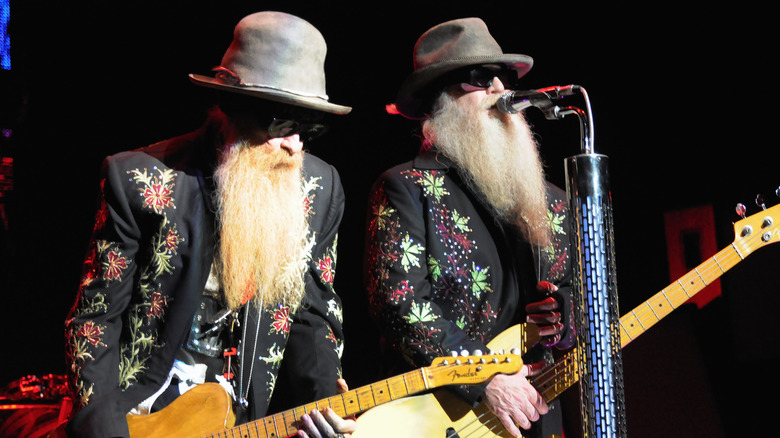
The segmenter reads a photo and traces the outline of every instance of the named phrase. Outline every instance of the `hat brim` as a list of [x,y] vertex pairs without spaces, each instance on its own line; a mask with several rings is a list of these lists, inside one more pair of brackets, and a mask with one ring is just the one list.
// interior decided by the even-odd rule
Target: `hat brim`
[[251,87],[226,84],[217,79],[207,76],[195,74],[190,74],[189,77],[194,84],[223,91],[233,92],[286,104],[292,105],[315,110],[340,115],[349,114],[352,109],[351,107],[334,104],[318,97],[304,96],[282,90],[260,87]]
[[494,64],[502,64],[518,72],[518,78],[523,76],[532,68],[533,60],[530,56],[518,54],[504,54],[491,56],[462,58],[442,61],[420,68],[409,76],[398,90],[395,104],[399,113],[405,117],[411,119],[421,120],[427,117],[425,113],[426,107],[432,102],[426,102],[428,87],[439,77],[456,69],[473,65]]

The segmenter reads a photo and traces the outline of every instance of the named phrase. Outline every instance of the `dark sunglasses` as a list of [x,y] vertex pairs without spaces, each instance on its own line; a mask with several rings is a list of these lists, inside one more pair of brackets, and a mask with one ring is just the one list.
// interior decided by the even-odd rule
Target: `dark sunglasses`
[[491,65],[492,66],[483,65],[481,66],[474,66],[463,69],[457,70],[454,74],[453,78],[454,82],[467,83],[475,87],[484,88],[489,88],[492,84],[494,78],[498,78],[506,88],[511,89],[516,88],[519,80],[517,71],[510,69],[505,66]]
[[267,132],[271,138],[278,138],[285,137],[296,134],[299,134],[301,141],[305,143],[319,137],[327,131],[327,126],[322,124],[312,123],[304,123],[293,120],[285,119],[280,119],[274,118],[272,122],[268,125]]

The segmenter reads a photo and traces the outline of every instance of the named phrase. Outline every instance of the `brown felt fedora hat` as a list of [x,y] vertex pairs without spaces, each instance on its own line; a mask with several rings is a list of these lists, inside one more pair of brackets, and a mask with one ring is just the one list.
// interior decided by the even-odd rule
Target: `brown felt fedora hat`
[[198,85],[335,114],[346,114],[351,111],[351,107],[330,103],[326,93],[324,63],[327,49],[325,39],[314,26],[301,18],[282,12],[265,11],[252,14],[245,17],[236,25],[232,42],[223,57],[220,65],[212,70],[216,72],[214,77],[195,74],[188,75],[192,82]]
[[523,76],[531,69],[533,62],[532,57],[521,54],[505,54],[489,32],[483,19],[471,17],[448,21],[433,27],[424,33],[417,41],[414,47],[413,58],[414,71],[402,84],[397,94],[395,105],[397,112],[410,119],[425,119],[431,97],[428,89],[443,75],[462,67],[485,64],[502,64],[517,71],[519,77]]

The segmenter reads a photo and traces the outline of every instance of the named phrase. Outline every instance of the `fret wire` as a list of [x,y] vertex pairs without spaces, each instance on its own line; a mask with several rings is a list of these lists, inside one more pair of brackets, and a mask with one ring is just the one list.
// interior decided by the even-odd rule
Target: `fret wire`
[[[275,417],[271,417],[271,425],[273,425],[274,429],[274,434],[275,432],[276,436],[281,436],[279,433],[279,426],[276,425],[276,417],[274,416]],[[267,423],[265,428],[267,434],[268,432],[268,424]],[[284,421],[284,417],[282,417],[282,421]]]
[[704,283],[705,287],[708,285],[707,283],[702,276],[698,269],[698,267],[696,268],[694,268],[694,270],[702,281]]
[[[563,377],[568,379],[570,376],[575,382],[578,378],[578,368],[566,365],[575,365],[575,363],[568,363],[570,355],[577,351],[576,347],[569,353],[568,353],[557,362],[547,371],[543,372],[539,377],[539,379],[545,378],[541,384],[546,387],[544,394],[548,402],[557,395],[563,392],[567,387],[568,380],[559,383],[558,378],[562,371],[569,369],[570,373],[564,373]],[[670,286],[662,290],[645,303],[658,320],[661,319],[653,308],[654,306],[650,304],[650,300],[663,298],[669,305],[670,309],[667,314],[677,309],[669,294],[676,293],[672,284]],[[725,253],[726,249],[712,257],[712,263],[699,265],[709,269],[704,272],[710,275],[709,268],[716,266],[722,275],[731,267],[725,268],[721,261],[725,263],[732,263],[731,257]],[[631,334],[625,325],[632,316],[642,325],[641,319],[633,309],[630,313],[619,319],[620,326],[627,337],[631,338]],[[702,274],[697,267],[695,271],[701,280],[703,284],[696,292],[697,293],[702,289],[709,285]],[[687,298],[690,299],[691,295],[680,280],[676,281]],[[732,244],[736,254],[743,261],[744,257],[739,251],[735,244]],[[713,279],[717,279],[721,274],[712,273]],[[564,386],[559,393],[557,390],[559,385]],[[658,303],[659,309],[664,307],[661,303]],[[720,261],[715,257],[719,255],[722,256]],[[733,261],[732,267],[740,261]],[[691,285],[696,285],[695,281],[691,281]],[[537,383],[538,379],[532,382]],[[548,375],[553,372],[552,376]],[[549,395],[551,391],[553,395]]]
[[627,336],[632,340],[633,340],[632,336],[631,335],[628,331],[623,324],[623,323],[622,319],[618,321],[620,325],[623,329]]
[[647,307],[648,307],[655,317],[656,320],[660,320],[660,319],[654,309],[652,305],[649,304],[649,301],[645,303],[647,303]]
[[643,329],[644,329],[644,325],[642,323],[639,319],[633,309],[631,312],[634,316],[637,321],[642,328]]
[[690,297],[690,296],[685,288],[685,287],[682,282],[678,279],[677,282],[681,287],[683,291],[686,295],[689,299]]
[[738,256],[743,260],[744,260],[744,258],[741,253],[737,247],[735,243],[732,243],[732,246],[735,250]]

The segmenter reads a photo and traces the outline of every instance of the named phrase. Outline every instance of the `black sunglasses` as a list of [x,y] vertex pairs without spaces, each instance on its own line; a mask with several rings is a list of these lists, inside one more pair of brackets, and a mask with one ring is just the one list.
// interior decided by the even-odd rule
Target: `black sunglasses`
[[268,125],[267,131],[270,138],[278,138],[285,137],[296,134],[299,134],[301,141],[305,143],[319,137],[327,131],[327,126],[322,124],[312,123],[304,123],[288,119],[280,119],[274,118],[272,122]]
[[509,68],[503,65],[481,65],[479,66],[473,66],[455,71],[452,78],[454,83],[467,83],[475,87],[482,88],[489,88],[492,84],[494,78],[498,78],[506,88],[512,89],[517,87],[519,79],[517,71]]

